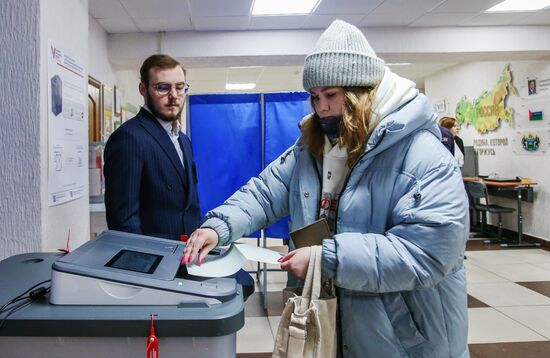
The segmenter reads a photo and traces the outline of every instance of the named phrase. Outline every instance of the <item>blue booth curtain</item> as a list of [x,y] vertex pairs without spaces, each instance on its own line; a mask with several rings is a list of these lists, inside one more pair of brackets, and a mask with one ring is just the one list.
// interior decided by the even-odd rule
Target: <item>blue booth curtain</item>
[[[239,94],[195,95],[189,96],[189,122],[188,127],[196,162],[199,181],[198,188],[202,215],[221,204],[252,177],[258,175],[264,167],[280,156],[286,149],[292,146],[300,135],[298,124],[301,119],[312,111],[309,101],[309,95],[305,92],[285,92],[264,94],[264,108],[261,107],[261,94]],[[288,216],[266,229],[265,233],[267,237],[280,238],[289,238]],[[262,109],[264,113],[263,154],[262,151]],[[248,236],[257,238],[260,234],[256,232]]]
[[[262,169],[261,94],[240,94],[230,95],[193,95],[189,97],[189,129],[198,175],[198,191],[202,217],[208,211],[220,205],[252,177],[258,175]],[[248,236],[259,237],[258,231]]]
[[[300,135],[298,124],[303,117],[312,112],[312,110],[309,100],[309,94],[305,92],[286,92],[282,93],[270,93],[264,95],[265,127],[264,138],[264,162],[266,166],[281,155],[287,149],[292,146]],[[285,217],[265,230],[265,235],[268,237],[289,239],[289,218]]]

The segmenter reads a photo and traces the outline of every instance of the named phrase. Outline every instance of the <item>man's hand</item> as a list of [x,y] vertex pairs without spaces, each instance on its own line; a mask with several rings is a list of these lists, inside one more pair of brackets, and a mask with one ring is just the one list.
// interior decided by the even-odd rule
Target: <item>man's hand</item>
[[198,229],[192,233],[190,237],[187,242],[186,246],[184,250],[184,256],[181,263],[193,263],[194,259],[198,256],[198,261],[199,265],[201,265],[206,255],[218,244],[219,240],[217,232],[212,229],[208,228]]
[[294,275],[300,279],[305,280],[309,263],[310,257],[310,247],[304,247],[299,249],[292,251],[278,260],[281,264],[281,269],[286,271],[290,271]]

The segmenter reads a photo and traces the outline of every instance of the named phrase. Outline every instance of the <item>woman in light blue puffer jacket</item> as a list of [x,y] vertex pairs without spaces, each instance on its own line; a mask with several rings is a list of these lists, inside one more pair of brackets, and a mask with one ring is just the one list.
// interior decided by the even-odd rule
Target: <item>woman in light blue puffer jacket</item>
[[[225,245],[270,224],[290,213],[292,230],[308,225],[320,217],[326,217],[334,234],[332,239],[323,241],[323,275],[334,279],[337,288],[341,320],[343,353],[345,357],[468,357],[467,340],[467,295],[463,256],[468,233],[468,206],[461,175],[456,162],[440,141],[440,134],[432,106],[410,81],[393,74],[376,55],[359,29],[337,19],[320,37],[313,53],[306,57],[304,68],[304,87],[310,92],[314,113],[302,120],[302,136],[296,144],[233,195],[221,206],[207,213],[203,227],[192,234],[185,252],[185,259],[201,261],[215,245]],[[305,277],[309,258],[309,247],[291,251],[283,258],[281,267],[299,278]]]

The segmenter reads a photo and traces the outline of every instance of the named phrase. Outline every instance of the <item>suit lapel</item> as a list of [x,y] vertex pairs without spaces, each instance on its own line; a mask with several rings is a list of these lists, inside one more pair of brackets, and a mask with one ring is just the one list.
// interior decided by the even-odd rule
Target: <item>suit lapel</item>
[[183,154],[183,160],[185,168],[185,174],[184,184],[186,187],[186,189],[192,188],[194,184],[194,175],[193,170],[194,170],[192,161],[190,159],[191,148],[187,148],[182,137],[184,134],[180,132],[178,140],[181,149]]
[[183,185],[185,186],[186,180],[182,164],[172,142],[165,131],[155,118],[145,109],[141,109],[139,115],[141,124],[148,133],[156,140],[167,156],[177,172]]

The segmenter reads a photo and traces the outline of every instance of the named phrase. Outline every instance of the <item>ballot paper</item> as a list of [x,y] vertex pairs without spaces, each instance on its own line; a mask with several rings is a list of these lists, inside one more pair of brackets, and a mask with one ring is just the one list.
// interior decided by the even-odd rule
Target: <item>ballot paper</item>
[[222,255],[207,255],[203,262],[200,266],[196,263],[192,265],[187,264],[187,272],[191,275],[206,277],[222,277],[232,275],[241,269],[245,264],[247,260],[255,261],[270,264],[280,264],[277,260],[284,255],[284,254],[261,247],[239,243],[234,243]]

